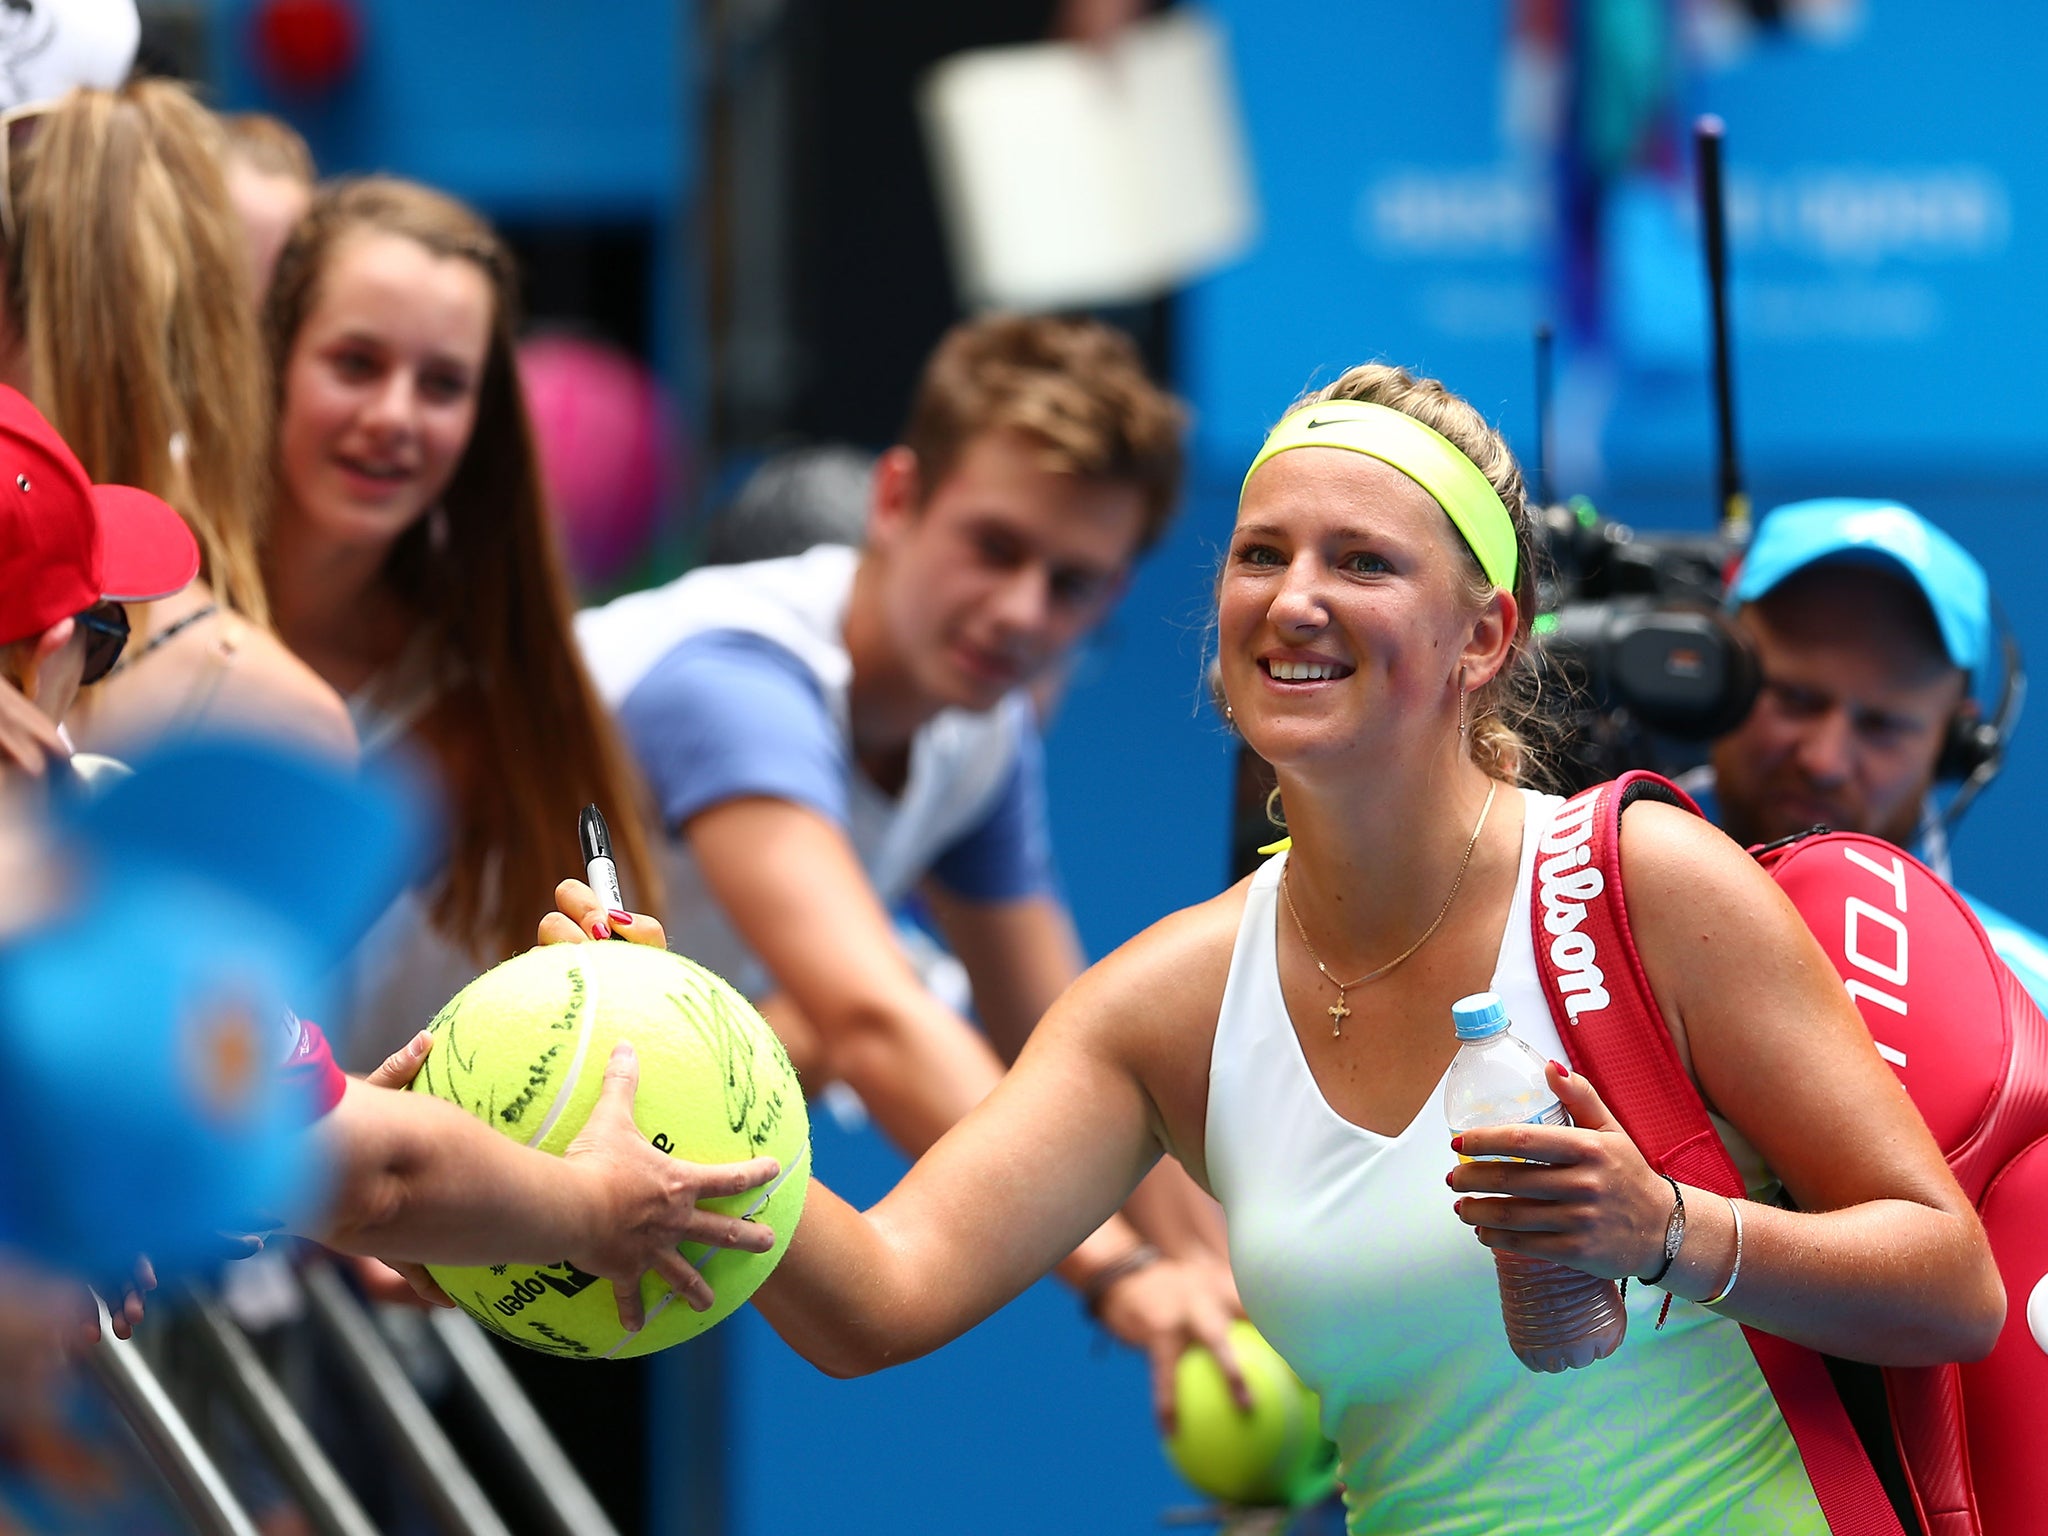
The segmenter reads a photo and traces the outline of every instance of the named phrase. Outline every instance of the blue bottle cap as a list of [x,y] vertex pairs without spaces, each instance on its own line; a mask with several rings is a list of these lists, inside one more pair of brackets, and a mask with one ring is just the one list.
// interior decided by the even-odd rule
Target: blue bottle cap
[[1451,1009],[1455,1033],[1460,1040],[1484,1039],[1504,1031],[1510,1023],[1505,1007],[1497,994],[1489,991],[1471,995],[1455,1002]]

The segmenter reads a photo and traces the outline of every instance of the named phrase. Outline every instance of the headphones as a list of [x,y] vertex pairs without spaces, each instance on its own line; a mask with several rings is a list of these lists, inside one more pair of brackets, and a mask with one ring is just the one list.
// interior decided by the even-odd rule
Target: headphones
[[2000,773],[2025,700],[2027,680],[2024,658],[2016,637],[2002,610],[1993,600],[1992,613],[1997,628],[2003,665],[1999,700],[1989,720],[1973,710],[1959,710],[1951,720],[1935,769],[1936,781],[1959,782],[1960,787],[1938,818],[1945,830],[1953,828],[1975,799]]

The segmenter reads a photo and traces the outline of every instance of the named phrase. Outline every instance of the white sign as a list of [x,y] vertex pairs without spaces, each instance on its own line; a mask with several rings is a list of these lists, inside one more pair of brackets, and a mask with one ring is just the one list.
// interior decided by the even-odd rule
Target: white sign
[[1221,32],[1198,8],[1183,6],[1130,26],[1105,47],[1055,42],[961,53],[936,65],[921,86],[920,101],[957,278],[967,302],[977,306],[1046,311],[1152,298],[1237,256],[1251,241],[1257,216],[1232,73]]

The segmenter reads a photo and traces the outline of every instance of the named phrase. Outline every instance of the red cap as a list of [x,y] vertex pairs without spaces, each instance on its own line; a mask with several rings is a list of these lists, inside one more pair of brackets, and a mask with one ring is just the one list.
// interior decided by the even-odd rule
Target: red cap
[[0,645],[32,637],[106,599],[128,602],[152,601],[178,592],[196,576],[201,562],[197,542],[179,514],[160,498],[127,486],[93,486],[76,457],[34,406],[18,392],[0,385]]

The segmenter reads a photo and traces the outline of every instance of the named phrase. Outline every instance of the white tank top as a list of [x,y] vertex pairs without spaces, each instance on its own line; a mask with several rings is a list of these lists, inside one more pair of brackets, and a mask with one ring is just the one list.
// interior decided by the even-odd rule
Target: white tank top
[[[1399,1136],[1386,1137],[1345,1120],[1330,1107],[1308,1067],[1279,988],[1276,893],[1285,853],[1255,873],[1247,897],[1212,1049],[1205,1157],[1214,1189],[1228,1213],[1232,1264],[1250,1319],[1321,1399],[1325,1433],[1339,1445],[1352,1533],[1502,1536],[1506,1533],[1772,1532],[1824,1535],[1826,1527],[1789,1435],[1736,1324],[1677,1301],[1663,1331],[1653,1329],[1663,1292],[1631,1286],[1628,1337],[1614,1356],[1587,1369],[1546,1377],[1523,1368],[1506,1344],[1491,1256],[1453,1212],[1442,1080]],[[1528,891],[1535,849],[1562,801],[1523,790],[1526,814],[1520,870],[1493,980],[1520,1037],[1546,1058],[1566,1059],[1535,969]]]

